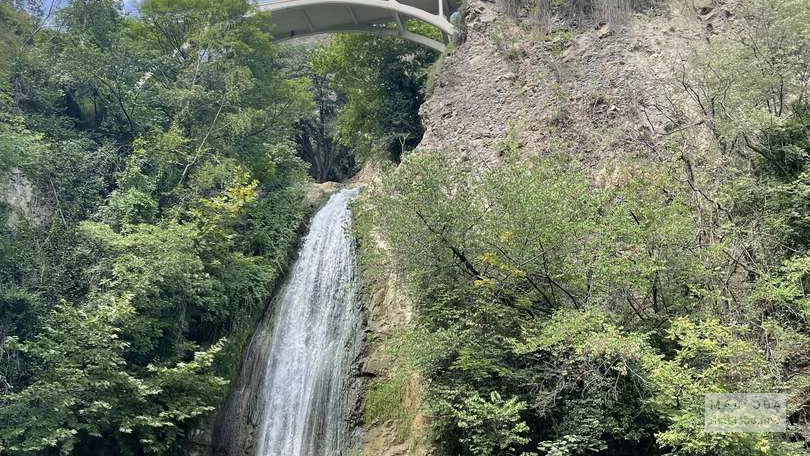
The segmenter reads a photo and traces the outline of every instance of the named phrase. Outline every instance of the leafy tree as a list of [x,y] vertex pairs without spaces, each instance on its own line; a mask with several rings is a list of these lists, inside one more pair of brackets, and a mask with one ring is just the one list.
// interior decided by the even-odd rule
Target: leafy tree
[[[383,36],[355,34],[338,35],[326,46],[315,51],[311,59],[312,70],[316,75],[330,81],[336,92],[347,100],[337,118],[337,138],[340,143],[355,150],[362,160],[378,152],[395,161],[420,142],[423,131],[417,110],[425,98],[424,88],[427,77],[427,68],[437,57],[434,51],[416,44]],[[429,35],[437,33],[419,24],[409,23],[408,28]]]
[[280,68],[267,21],[244,1],[146,1],[137,17],[125,17],[117,0],[75,0],[57,13],[53,28],[38,29],[27,13],[0,3],[0,32],[18,37],[20,28],[36,31],[29,40],[12,41],[15,52],[0,62],[0,118],[0,174],[22,176],[45,215],[41,220],[25,219],[2,206],[0,252],[0,454],[181,454],[187,432],[208,418],[225,393],[251,326],[262,314],[275,281],[280,277],[304,214],[301,184],[307,181],[304,165],[291,148],[296,122],[311,106],[305,80],[287,78]]
[[[428,400],[443,454],[498,455],[543,454],[563,455],[624,454],[798,454],[798,444],[746,434],[729,435],[707,434],[703,427],[704,392],[777,391],[792,383],[781,365],[808,341],[803,335],[795,345],[786,341],[798,333],[770,323],[765,336],[757,322],[730,319],[716,310],[726,302],[714,292],[723,280],[712,271],[718,259],[712,249],[695,246],[698,228],[686,200],[673,195],[674,185],[668,176],[637,168],[635,181],[616,188],[594,188],[572,165],[558,158],[522,158],[509,154],[498,168],[477,171],[436,153],[416,152],[386,174],[364,207],[380,225],[397,267],[407,276],[418,305],[417,327],[427,339],[413,348],[422,353],[418,368],[429,381]],[[774,341],[769,353],[755,341],[758,336]]]
[[339,142],[336,133],[336,120],[345,103],[345,99],[335,91],[334,84],[325,76],[315,72],[311,61],[313,54],[319,53],[319,46],[302,46],[287,46],[282,55],[282,61],[289,77],[294,78],[303,77],[309,82],[308,89],[314,103],[314,110],[308,115],[303,116],[297,123],[296,146],[299,156],[310,165],[309,173],[316,181],[321,182],[328,180],[339,181],[351,175],[357,171],[354,151]]

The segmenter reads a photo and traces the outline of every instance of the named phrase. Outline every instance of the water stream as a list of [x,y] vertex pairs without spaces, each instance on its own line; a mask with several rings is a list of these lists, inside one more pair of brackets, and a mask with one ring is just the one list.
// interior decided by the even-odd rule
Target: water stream
[[[277,299],[272,317],[265,320],[255,334],[243,363],[242,385],[237,388],[226,411],[221,416],[220,437],[229,441],[218,454],[250,454],[258,456],[340,456],[347,451],[349,431],[347,416],[350,399],[349,373],[360,348],[361,328],[360,307],[358,302],[355,249],[351,231],[351,218],[348,203],[356,194],[356,190],[342,190],[331,197],[312,219],[310,230],[304,241],[287,283]],[[249,426],[233,424],[245,419]],[[236,439],[233,434],[249,434]],[[239,442],[246,439],[251,442],[244,445]]]

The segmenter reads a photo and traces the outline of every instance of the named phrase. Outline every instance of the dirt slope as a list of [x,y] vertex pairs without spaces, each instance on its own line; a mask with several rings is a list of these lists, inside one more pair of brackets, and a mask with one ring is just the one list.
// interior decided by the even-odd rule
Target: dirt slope
[[597,172],[610,162],[628,155],[656,160],[662,159],[651,154],[651,144],[660,144],[675,126],[670,87],[676,88],[683,63],[697,45],[723,30],[734,17],[724,7],[705,0],[698,4],[686,4],[684,0],[672,0],[631,14],[619,23],[582,22],[576,27],[555,23],[550,34],[526,13],[517,20],[506,17],[499,4],[478,0],[471,0],[465,7],[466,40],[445,58],[435,79],[432,95],[421,110],[426,132],[420,148],[441,150],[464,160],[474,160],[485,164],[494,163],[505,150],[518,146],[527,154],[563,153]]

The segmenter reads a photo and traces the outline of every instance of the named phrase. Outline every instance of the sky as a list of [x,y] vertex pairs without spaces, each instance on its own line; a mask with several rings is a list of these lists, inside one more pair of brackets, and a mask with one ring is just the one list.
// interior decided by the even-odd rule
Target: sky
[[137,13],[137,5],[139,2],[139,0],[124,0],[123,3],[124,7],[124,11],[127,13]]
[[[138,5],[143,0],[122,0],[124,13],[136,15],[138,10]],[[52,4],[55,11],[63,7],[68,4],[71,0],[52,0],[52,3],[48,1],[47,0],[40,3],[40,4],[43,9],[47,10],[50,6]]]

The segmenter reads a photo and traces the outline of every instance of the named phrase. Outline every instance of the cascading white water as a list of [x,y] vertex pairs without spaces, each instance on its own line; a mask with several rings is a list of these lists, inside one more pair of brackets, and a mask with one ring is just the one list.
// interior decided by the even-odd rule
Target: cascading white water
[[272,342],[261,387],[261,396],[264,401],[256,446],[258,456],[337,456],[343,453],[347,444],[346,405],[348,370],[359,349],[358,337],[360,313],[357,297],[356,261],[354,243],[350,233],[351,221],[348,203],[356,194],[356,190],[343,190],[333,195],[314,217],[288,283],[279,300],[273,327]]

